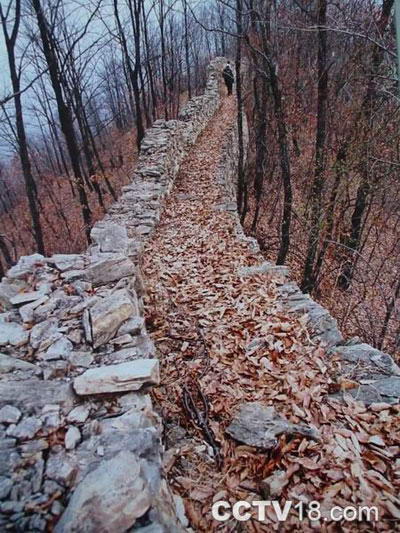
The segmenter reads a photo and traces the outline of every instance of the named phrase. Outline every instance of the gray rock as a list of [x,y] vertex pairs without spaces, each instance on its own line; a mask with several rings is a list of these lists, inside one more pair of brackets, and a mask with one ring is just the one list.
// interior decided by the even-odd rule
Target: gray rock
[[0,374],[12,372],[16,370],[25,371],[33,371],[35,372],[39,369],[35,365],[25,361],[0,353]]
[[329,348],[330,348],[342,342],[343,338],[338,328],[336,320],[330,315],[328,311],[314,301],[307,295],[302,293],[297,287],[287,284],[281,287],[280,296],[280,300],[285,310],[291,313],[306,313],[308,316],[307,327],[311,333],[312,339],[316,339],[323,342]]
[[28,457],[35,456],[42,451],[49,449],[49,444],[47,440],[39,438],[34,439],[36,440],[28,441],[19,444],[18,448],[22,455],[22,457]]
[[45,428],[50,429],[58,428],[61,425],[60,406],[56,404],[51,404],[43,406],[42,413],[41,419]]
[[52,505],[51,508],[51,513],[56,516],[60,516],[64,510],[64,506],[57,500],[55,500]]
[[0,499],[3,500],[8,497],[9,494],[13,486],[13,483],[10,478],[9,478],[2,476],[0,478]]
[[43,484],[43,490],[44,494],[51,496],[57,492],[62,492],[63,487],[55,481],[50,479],[46,479]]
[[174,494],[173,497],[177,517],[184,528],[190,527],[189,526],[189,522],[187,517],[185,513],[185,508],[183,500],[181,496]]
[[126,335],[119,336],[115,338],[110,341],[112,344],[120,346],[133,343],[134,339],[133,338],[130,334],[124,334]]
[[80,432],[78,428],[74,426],[70,426],[67,431],[65,435],[65,448],[68,450],[73,450],[81,440],[81,436]]
[[259,447],[265,449],[273,448],[277,443],[277,437],[284,433],[301,435],[316,440],[320,439],[317,429],[302,425],[296,425],[289,422],[275,411],[273,407],[267,406],[259,402],[248,402],[240,405],[238,413],[234,417],[230,425],[227,427],[226,432],[233,438],[250,446]]
[[135,337],[134,341],[130,347],[127,347],[120,350],[107,355],[106,357],[107,363],[111,363],[122,362],[127,360],[131,360],[139,358],[154,358],[156,351],[154,343],[148,335],[140,335]]
[[46,474],[47,478],[68,487],[73,483],[78,470],[76,457],[69,455],[66,452],[62,451],[63,452],[50,454],[46,466]]
[[89,416],[90,412],[89,408],[85,405],[80,405],[76,407],[67,415],[67,420],[72,423],[84,423],[87,419]]
[[155,359],[140,359],[130,362],[91,369],[74,379],[73,385],[77,394],[82,395],[129,391],[134,391],[139,389],[146,384],[159,384],[159,362]]
[[260,275],[269,274],[274,276],[287,277],[289,276],[289,271],[288,267],[280,265],[275,265],[268,262],[264,262],[259,265],[247,267],[242,267],[238,269],[238,277],[251,277],[256,275]]
[[23,440],[32,439],[43,425],[40,419],[32,417],[25,418],[15,426],[15,425],[10,426],[7,430],[7,435],[13,437]]
[[357,373],[357,378],[362,380],[362,376],[368,379],[370,372],[376,372],[386,374],[392,374],[400,376],[400,368],[398,367],[390,356],[374,348],[367,344],[360,344],[339,346],[332,349],[331,353],[340,355],[342,359],[348,362],[353,363],[352,367]]
[[42,266],[45,264],[44,257],[40,254],[33,254],[29,256],[24,256],[20,258],[19,262],[15,266],[8,270],[7,274],[7,278],[18,279],[22,278],[31,273],[35,270],[36,266]]
[[0,405],[11,404],[15,405],[27,410],[33,410],[37,411],[42,409],[46,405],[52,403],[56,403],[64,407],[73,407],[75,401],[75,397],[70,384],[61,382],[47,382],[37,379],[30,379],[22,381],[14,381],[10,380],[4,381],[0,381]]
[[29,331],[23,328],[20,324],[12,322],[0,322],[0,346],[4,346],[8,344],[18,347],[27,344],[29,337]]
[[5,514],[9,514],[18,513],[22,512],[22,511],[24,507],[24,503],[22,502],[12,501],[8,501],[1,504],[0,507],[1,512]]
[[43,380],[47,380],[55,378],[62,378],[66,377],[68,370],[68,362],[61,360],[55,361],[49,361],[46,365],[43,370]]
[[46,295],[36,300],[31,303],[24,305],[19,308],[19,312],[23,322],[33,322],[34,320],[34,311],[40,306],[46,303],[49,299],[50,298]]
[[55,318],[51,318],[34,326],[31,331],[30,342],[31,346],[35,349],[39,349],[42,351],[47,348],[62,336],[58,329],[58,320]]
[[125,322],[121,326],[118,331],[118,336],[122,336],[128,334],[135,335],[139,335],[144,327],[144,318],[140,316],[135,316],[130,318]]
[[70,341],[74,344],[80,344],[82,341],[82,336],[83,338],[82,332],[80,329],[76,328],[68,332],[67,336]]
[[15,424],[17,424],[20,419],[22,415],[20,410],[14,406],[10,405],[6,405],[0,409],[0,423]]
[[68,359],[68,357],[71,353],[73,349],[73,346],[70,340],[66,336],[62,336],[54,343],[50,346],[43,357],[46,360],[64,359]]
[[367,405],[374,403],[379,403],[398,404],[400,401],[400,377],[393,376],[373,382],[370,384],[364,384],[357,388],[351,389],[343,393],[331,395],[332,398],[337,399],[343,399],[344,394],[349,394],[357,401],[363,402]]
[[135,455],[127,451],[123,451],[109,460],[105,460],[93,471],[86,476],[73,493],[67,508],[55,528],[55,533],[61,533],[75,531],[95,531],[99,533],[121,533],[130,529],[135,523],[138,518],[144,515],[151,505],[151,497],[144,480],[142,479],[140,471],[140,464]]
[[76,270],[66,270],[68,271],[62,273],[61,276],[67,283],[71,283],[85,279],[86,272],[87,271],[78,269]]
[[281,470],[276,470],[272,475],[262,481],[261,484],[262,487],[265,491],[267,498],[274,497],[279,497],[281,494],[285,486],[287,486],[289,482],[286,472]]
[[84,281],[78,279],[70,285],[74,288],[78,295],[82,296],[86,296],[86,292],[88,292],[92,289],[92,285],[88,282]]
[[102,222],[95,225],[91,231],[91,237],[99,247],[101,252],[120,252],[125,254],[128,248],[128,235],[125,226],[107,222]]
[[68,270],[79,270],[84,269],[85,265],[84,260],[84,256],[77,254],[55,254],[47,261],[51,264],[54,264],[58,270],[64,272]]
[[121,289],[116,291],[111,295],[105,298],[94,305],[90,311],[90,316],[91,330],[93,338],[93,346],[96,348],[104,344],[113,337],[120,327],[122,323],[133,315],[137,314],[138,310],[138,306],[137,302],[126,289]]
[[67,358],[69,363],[74,367],[78,367],[89,368],[93,362],[94,361],[94,357],[91,352],[72,352]]
[[93,257],[93,261],[86,270],[85,279],[90,282],[95,286],[100,286],[112,282],[120,280],[122,278],[135,275],[135,267],[131,260],[121,254],[103,253],[105,254],[99,254]]
[[16,282],[12,283],[11,281],[6,278],[4,278],[0,284],[0,304],[3,308],[8,309],[12,308],[11,299],[17,295],[21,289],[25,288],[25,283]]
[[43,298],[43,292],[35,291],[31,292],[25,292],[19,293],[10,299],[10,301],[14,306],[18,306],[34,302]]
[[12,438],[4,438],[5,431],[3,431],[3,435],[1,439],[0,440],[0,450],[6,450],[10,448],[12,448],[16,446],[16,439]]
[[29,522],[29,530],[32,531],[36,531],[43,532],[46,530],[47,524],[46,519],[40,516],[41,515],[35,514],[37,515],[33,515]]

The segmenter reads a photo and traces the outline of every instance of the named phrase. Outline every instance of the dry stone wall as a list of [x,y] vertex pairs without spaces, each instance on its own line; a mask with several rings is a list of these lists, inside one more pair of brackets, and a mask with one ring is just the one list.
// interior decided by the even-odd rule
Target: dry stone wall
[[165,197],[170,190],[184,157],[220,104],[219,80],[224,58],[217,58],[209,65],[207,83],[204,94],[189,100],[178,120],[158,120],[145,136],[137,166],[120,199],[91,231],[92,244],[84,254],[55,255],[49,259],[37,254],[21,258],[16,266],[12,267],[0,284],[0,529],[15,531],[55,531],[120,532],[134,530],[146,532],[179,532],[183,527],[177,516],[183,505],[171,496],[161,473],[161,423],[152,406],[148,388],[159,383],[159,370],[153,344],[146,331],[143,315],[142,286],[139,264],[143,244],[158,222]]
[[[325,308],[316,302],[308,294],[303,294],[297,284],[289,280],[289,269],[285,266],[278,266],[263,260],[262,255],[256,240],[245,235],[237,213],[236,195],[237,189],[237,160],[238,156],[237,141],[237,127],[235,123],[231,128],[224,147],[220,165],[218,181],[225,192],[226,203],[221,206],[236,217],[236,229],[238,238],[247,241],[251,249],[260,259],[260,265],[253,267],[242,268],[237,274],[241,276],[248,276],[258,274],[269,274],[277,280],[278,302],[280,309],[299,316],[309,332],[310,338],[317,343],[322,343],[328,350],[328,354],[338,357],[341,361],[341,371],[345,377],[358,383],[358,386],[345,392],[355,398],[368,404],[377,402],[396,403],[400,402],[400,369],[391,356],[382,352],[363,342],[358,338],[344,339],[338,328],[336,321]],[[246,124],[245,125],[245,142],[247,141]],[[342,393],[338,393],[336,397],[343,398]]]

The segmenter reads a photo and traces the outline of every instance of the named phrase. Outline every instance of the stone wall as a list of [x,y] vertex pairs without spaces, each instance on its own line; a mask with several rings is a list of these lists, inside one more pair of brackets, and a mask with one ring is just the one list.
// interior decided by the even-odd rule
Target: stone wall
[[220,104],[219,80],[224,58],[217,58],[209,66],[206,93],[190,100],[177,120],[158,120],[145,136],[136,169],[118,202],[112,206],[104,219],[95,225],[91,232],[92,244],[86,253],[45,258],[38,254],[21,258],[0,283],[0,427],[0,529],[18,531],[70,531],[123,532],[132,528],[147,532],[178,531],[182,529],[177,516],[182,505],[172,497],[161,474],[161,422],[152,407],[148,389],[159,382],[159,369],[153,345],[147,333],[143,316],[142,287],[139,263],[144,242],[154,229],[160,217],[164,198],[170,190],[184,157]]
[[[358,338],[344,339],[338,328],[336,321],[325,308],[316,302],[307,294],[303,294],[297,284],[289,280],[289,269],[285,266],[278,266],[263,260],[261,251],[256,240],[245,235],[238,216],[236,202],[237,180],[237,127],[234,123],[228,136],[221,161],[218,180],[225,193],[226,203],[222,206],[236,217],[236,231],[239,239],[247,241],[251,249],[259,258],[261,262],[258,266],[241,269],[238,275],[245,276],[262,273],[272,275],[277,282],[278,302],[279,309],[299,316],[308,330],[311,340],[324,345],[330,356],[336,356],[340,360],[342,377],[359,385],[345,392],[355,398],[368,404],[376,402],[398,403],[400,398],[400,368],[396,365],[391,356],[380,351],[363,342]],[[342,393],[337,393],[337,397],[342,398]]]

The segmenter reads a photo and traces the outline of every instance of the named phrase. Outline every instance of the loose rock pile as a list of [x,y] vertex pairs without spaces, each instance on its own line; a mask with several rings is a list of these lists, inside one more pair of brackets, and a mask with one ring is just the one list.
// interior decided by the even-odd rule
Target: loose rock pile
[[143,287],[138,264],[143,243],[159,220],[163,198],[170,190],[182,160],[219,105],[219,71],[225,60],[218,58],[210,64],[205,94],[188,102],[178,121],[157,121],[145,136],[137,167],[119,202],[113,205],[105,218],[94,226],[91,233],[93,243],[85,254],[56,255],[46,258],[38,254],[21,258],[0,284],[0,529],[16,531],[41,531],[55,527],[55,531],[125,531],[133,527],[149,531],[181,531],[174,512],[176,504],[161,477],[161,422],[153,410],[148,388],[159,383],[158,361],[144,324],[142,299]]

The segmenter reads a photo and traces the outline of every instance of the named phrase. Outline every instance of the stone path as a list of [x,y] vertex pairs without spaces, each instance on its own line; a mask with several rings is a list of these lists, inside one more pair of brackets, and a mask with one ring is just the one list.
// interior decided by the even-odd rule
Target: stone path
[[[148,243],[144,254],[143,271],[147,286],[146,323],[156,346],[161,365],[161,386],[153,391],[153,398],[163,416],[165,427],[165,467],[171,487],[184,498],[187,520],[194,531],[231,531],[312,530],[306,519],[300,527],[299,510],[292,508],[286,521],[279,524],[275,511],[269,506],[264,521],[238,522],[232,518],[220,524],[211,518],[212,501],[262,500],[267,499],[308,503],[315,500],[319,502],[322,516],[311,525],[314,530],[329,531],[330,510],[333,506],[374,505],[379,509],[379,530],[393,531],[394,518],[399,518],[398,478],[395,471],[399,469],[398,406],[383,402],[373,404],[368,408],[348,397],[342,403],[331,398],[332,393],[354,388],[354,383],[340,377],[341,363],[336,356],[327,358],[324,347],[306,329],[307,317],[304,313],[290,314],[281,303],[289,287],[284,269],[252,268],[263,264],[263,259],[250,240],[244,237],[223,186],[216,183],[226,139],[235,117],[235,102],[224,97],[221,108],[188,156],[167,202],[157,230]],[[347,522],[343,530],[371,531],[371,523]]]

